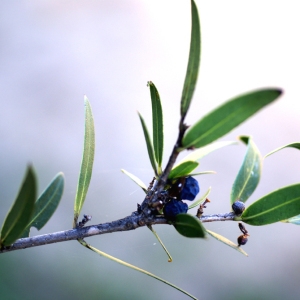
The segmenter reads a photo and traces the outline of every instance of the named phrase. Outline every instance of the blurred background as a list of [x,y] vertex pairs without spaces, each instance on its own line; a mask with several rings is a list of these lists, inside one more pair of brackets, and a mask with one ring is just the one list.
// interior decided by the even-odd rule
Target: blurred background
[[[0,222],[2,223],[17,193],[28,163],[33,163],[39,182],[39,194],[43,191],[59,170],[65,174],[65,188],[62,201],[49,223],[39,232],[31,229],[31,235],[48,233],[72,228],[73,206],[83,147],[84,121],[83,95],[87,94],[93,109],[96,134],[96,149],[93,176],[82,213],[91,214],[93,224],[115,220],[131,214],[143,198],[143,192],[128,178],[119,171],[123,168],[139,177],[148,185],[153,176],[137,111],[141,113],[151,129],[151,111],[150,92],[146,85],[149,80],[154,82],[160,93],[164,111],[165,144],[164,163],[167,160],[176,138],[179,118],[179,105],[188,57],[190,34],[190,1],[173,1],[103,1],[42,1],[2,1],[0,13],[0,149]],[[300,46],[298,40],[300,24],[297,1],[253,1],[249,2],[229,0],[225,1],[196,1],[200,15],[202,38],[202,53],[199,80],[187,120],[190,125],[225,101],[241,93],[263,87],[279,87],[284,89],[284,96],[220,140],[234,140],[241,134],[251,135],[263,155],[280,146],[300,140],[299,93]],[[298,281],[299,266],[300,227],[281,223],[261,227],[245,226],[251,235],[245,249],[249,258],[214,240],[187,239],[181,236],[170,226],[154,226],[173,257],[173,262],[168,264],[166,255],[150,231],[144,228],[130,232],[117,233],[89,238],[88,242],[101,250],[151,272],[175,284],[201,299],[297,299],[300,292]],[[0,255],[0,287],[2,299],[187,299],[185,295],[158,281],[98,256],[82,247],[76,241],[72,241],[4,254]],[[210,203],[207,207],[205,214],[228,212],[231,186],[242,162],[247,147],[240,144],[216,151],[202,160],[198,171],[213,170],[218,174],[198,177],[202,194],[211,186]],[[286,149],[266,159],[260,184],[247,203],[252,202],[275,189],[300,181],[300,152],[294,149]],[[210,229],[234,241],[241,234],[236,222],[221,222],[205,225]]]

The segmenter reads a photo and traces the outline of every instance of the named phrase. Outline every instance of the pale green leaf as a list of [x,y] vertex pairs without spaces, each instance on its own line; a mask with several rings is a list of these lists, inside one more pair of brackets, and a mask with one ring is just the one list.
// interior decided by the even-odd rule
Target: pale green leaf
[[209,230],[206,230],[209,235],[210,235],[219,241],[225,244],[241,253],[246,256],[248,256],[248,255],[242,248],[235,244],[231,241],[224,237],[216,233]]
[[279,151],[285,148],[294,148],[300,150],[300,143],[298,142],[294,142],[296,143],[291,143],[275,149],[275,150],[272,151],[267,154],[266,154],[264,158],[265,158],[273,154],[274,153]]
[[282,222],[287,223],[291,223],[296,225],[300,225],[300,215],[297,215],[297,216],[284,220],[282,220]]
[[162,247],[166,253],[168,257],[168,262],[172,262],[172,258],[169,252],[158,235],[151,225],[149,225],[147,226],[154,235]]
[[123,169],[121,169],[121,171],[137,184],[137,185],[141,187],[146,194],[147,192],[147,188],[146,186],[139,178]]
[[29,237],[30,227],[34,227],[39,230],[46,224],[53,214],[58,206],[62,196],[64,185],[64,177],[62,173],[58,173],[45,190],[40,196],[36,202],[34,206],[34,210],[33,215],[30,221],[22,235],[22,238]]
[[193,202],[188,208],[189,209],[191,209],[198,206],[204,202],[210,193],[211,189],[211,187],[209,187],[209,188],[205,194],[200,198]]
[[20,238],[32,216],[34,208],[34,204],[36,200],[37,186],[36,177],[33,170],[31,166],[28,166],[26,173],[18,194],[12,206],[5,219],[1,230],[0,239],[0,246],[2,245],[6,246],[10,245]]
[[145,138],[147,149],[150,161],[155,174],[156,175],[158,174],[157,169],[156,162],[155,160],[153,147],[151,139],[147,128],[144,120],[142,116],[138,112],[142,126]]
[[88,244],[83,240],[78,240],[83,246],[89,249],[102,256],[120,264],[127,267],[144,274],[151,277],[168,285],[174,288],[188,296],[193,299],[197,300],[197,298],[180,288],[165,280],[147,271],[137,267],[124,261],[110,255],[102,251],[101,251],[94,247]]
[[90,182],[91,178],[94,158],[95,144],[95,139],[94,124],[91,107],[89,101],[87,97],[84,98],[85,106],[85,127],[84,146],[80,172],[75,200],[74,207],[74,220],[73,227],[76,227],[77,221],[81,210],[84,203]]
[[248,145],[246,154],[244,160],[236,178],[233,184],[231,192],[231,199],[230,197],[231,204],[238,200],[244,202],[249,198],[256,188],[259,182],[261,173],[262,165],[262,159],[259,151],[257,147],[251,137],[243,136],[239,138]]
[[204,157],[205,156],[216,150],[217,150],[226,146],[237,144],[239,144],[235,141],[219,141],[221,142],[216,142],[200,148],[194,151],[193,151],[176,164],[175,167],[187,161],[198,161]]
[[193,0],[191,2],[192,29],[191,34],[189,57],[186,74],[181,100],[181,117],[184,118],[189,108],[195,88],[198,76],[200,61],[201,42],[200,29],[200,23],[197,8]]

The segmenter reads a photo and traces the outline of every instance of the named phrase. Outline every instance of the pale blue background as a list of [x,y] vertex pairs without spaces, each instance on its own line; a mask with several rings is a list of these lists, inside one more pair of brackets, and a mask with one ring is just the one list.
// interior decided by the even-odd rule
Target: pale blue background
[[[65,172],[66,184],[62,201],[54,216],[40,233],[47,233],[72,228],[73,204],[81,159],[84,128],[83,94],[87,94],[93,109],[96,131],[96,152],[93,175],[83,212],[93,215],[93,223],[101,223],[124,217],[134,211],[143,198],[143,192],[119,170],[123,168],[140,177],[146,184],[150,182],[152,174],[141,127],[136,111],[140,111],[151,128],[150,94],[146,84],[149,79],[155,83],[160,93],[165,114],[165,163],[175,141],[179,116],[179,104],[188,55],[190,32],[190,1],[2,1],[0,12],[0,176],[1,224],[14,199],[28,163],[33,163],[39,179],[39,193],[44,189],[58,171]],[[300,24],[297,1],[197,1],[200,14],[203,46],[199,82],[187,120],[191,124],[224,101],[241,93],[261,87],[282,87],[285,91],[284,97],[220,140],[234,140],[239,134],[251,134],[263,155],[282,145],[300,140],[299,85],[300,54],[299,33]],[[150,231],[145,228],[125,233],[118,233],[90,238],[88,242],[108,253],[154,273],[188,291],[201,299],[296,299],[299,295],[299,244],[300,228],[289,224],[276,224],[263,227],[246,226],[250,234],[249,242],[244,248],[249,255],[248,259],[228,247],[213,240],[205,241],[180,237],[171,226],[155,226],[156,230],[173,256],[174,262],[170,263]],[[1,299],[189,299],[182,294],[159,282],[91,253],[74,241],[0,255],[1,285]],[[220,150],[203,159],[199,170],[215,170],[218,174],[199,177],[202,194],[212,185],[211,201],[205,213],[229,212],[229,196],[231,187],[245,153],[245,146],[239,145]],[[259,186],[248,203],[277,188],[300,181],[300,151],[287,149],[265,160],[263,175]],[[235,241],[240,233],[236,222],[209,223],[208,228]]]

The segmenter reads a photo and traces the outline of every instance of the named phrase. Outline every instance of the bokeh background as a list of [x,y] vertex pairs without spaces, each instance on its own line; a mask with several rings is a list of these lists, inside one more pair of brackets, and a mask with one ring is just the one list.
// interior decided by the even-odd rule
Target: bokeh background
[[[92,214],[94,224],[115,220],[130,214],[143,199],[143,192],[119,170],[123,168],[135,174],[148,184],[153,176],[147,154],[142,131],[136,111],[140,111],[151,129],[151,104],[147,81],[152,79],[160,93],[164,109],[165,145],[165,163],[168,158],[177,134],[180,100],[187,62],[190,36],[190,2],[181,0],[173,1],[103,1],[32,1],[2,1],[0,12],[0,198],[1,202],[0,219],[2,223],[16,195],[28,162],[33,164],[39,180],[40,194],[58,171],[64,172],[66,181],[63,199],[53,217],[39,233],[48,233],[68,229],[72,226],[73,206],[82,153],[84,128],[84,114],[83,95],[87,95],[92,105],[96,130],[96,150],[93,175],[83,213]],[[251,134],[263,155],[280,146],[300,140],[299,78],[300,60],[298,2],[294,1],[229,1],[196,1],[200,13],[202,37],[202,54],[199,80],[187,121],[190,125],[221,103],[239,94],[262,87],[282,87],[285,92],[281,98],[220,140],[235,140],[238,135]],[[232,249],[214,240],[187,239],[176,233],[172,226],[155,226],[156,230],[173,256],[173,263],[168,263],[165,254],[150,231],[145,228],[130,232],[109,234],[88,239],[91,244],[108,253],[149,271],[177,285],[201,299],[293,299],[299,298],[299,246],[300,228],[290,224],[275,224],[262,227],[246,226],[251,236],[248,243],[244,248],[250,257],[245,257]],[[0,258],[0,281],[1,299],[189,299],[183,294],[155,280],[96,255],[74,241],[2,254]],[[246,147],[241,144],[216,151],[202,160],[199,170],[216,170],[217,174],[198,177],[202,194],[211,186],[212,190],[206,214],[230,211],[229,197],[232,184],[242,162]],[[282,186],[300,182],[300,152],[294,149],[286,149],[265,160],[263,176],[249,203]],[[206,224],[209,229],[219,233],[234,241],[241,234],[235,222]],[[32,228],[31,235],[40,234]]]

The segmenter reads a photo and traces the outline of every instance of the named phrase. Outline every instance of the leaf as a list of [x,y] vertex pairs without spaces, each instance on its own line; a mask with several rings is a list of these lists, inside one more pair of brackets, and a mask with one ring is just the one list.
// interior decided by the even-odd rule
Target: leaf
[[163,150],[164,139],[163,134],[163,119],[162,108],[159,94],[154,84],[150,81],[149,80],[148,85],[150,87],[150,91],[152,104],[152,114],[153,122],[152,120],[153,130],[153,141],[155,157],[158,165],[158,172],[159,176],[162,172],[161,167],[162,164]]
[[284,220],[282,220],[282,222],[287,223],[291,223],[296,225],[300,225],[300,215],[297,215],[297,216]]
[[241,136],[240,139],[248,145],[246,154],[244,160],[236,178],[233,184],[231,192],[231,205],[237,200],[244,202],[250,197],[256,188],[259,182],[261,173],[262,165],[262,159],[260,153],[258,149],[254,143],[251,137]]
[[158,235],[151,225],[147,225],[147,226],[149,229],[154,235],[166,253],[168,257],[168,262],[172,262],[172,258],[169,252]]
[[175,166],[175,167],[187,161],[198,161],[202,158],[210,153],[223,147],[235,144],[237,144],[237,142],[235,141],[219,141],[221,142],[216,142],[200,148],[196,150],[189,154],[185,157],[178,163]]
[[195,124],[188,129],[183,138],[182,144],[184,148],[189,148],[193,147],[198,148],[202,147],[216,140],[229,132],[262,108],[272,102],[280,96],[282,92],[280,89],[261,89],[263,90],[254,91],[237,97],[225,103],[201,119]]
[[300,150],[300,143],[298,142],[294,142],[296,143],[291,143],[284,146],[278,148],[272,151],[267,154],[266,154],[264,158],[265,158],[271,155],[276,152],[281,150],[285,148],[295,148],[299,150]]
[[146,186],[139,178],[123,169],[120,170],[126,175],[138,185],[143,189],[146,194],[147,192],[147,188]]
[[0,241],[0,245],[8,246],[15,242],[22,234],[28,223],[32,215],[34,208],[34,204],[36,199],[37,189],[36,177],[33,170],[31,166],[27,166],[27,170],[18,194],[15,201],[12,206],[6,217],[1,230]]
[[196,218],[195,217],[185,213],[181,214],[176,215],[176,218],[174,224],[175,229],[182,235],[189,238],[204,238],[205,236],[205,231],[206,231],[201,222]]
[[78,240],[81,244],[82,245],[87,248],[104,257],[109,259],[122,265],[130,268],[137,271],[149,276],[166,284],[174,288],[188,296],[193,299],[197,300],[197,298],[180,288],[169,282],[147,271],[137,267],[124,261],[110,255],[106,253],[101,251],[94,247],[88,244],[83,240]]
[[87,97],[84,98],[85,106],[85,127],[84,146],[80,172],[75,200],[74,207],[74,220],[73,227],[75,228],[77,223],[78,217],[84,203],[90,182],[92,172],[94,157],[95,143],[95,139],[94,124],[91,107],[89,101]]
[[32,226],[39,230],[46,224],[51,217],[55,211],[61,199],[63,191],[64,185],[64,178],[63,173],[58,173],[56,176],[45,190],[40,196],[36,202],[34,206],[34,210],[33,215],[30,221],[22,235],[22,238],[29,237],[30,229]]
[[197,8],[193,0],[191,2],[192,27],[191,33],[190,48],[188,64],[186,74],[182,95],[181,100],[181,117],[184,118],[189,108],[195,88],[198,76],[200,62],[201,42],[200,27],[200,23]]
[[218,234],[209,230],[206,230],[208,234],[215,238],[216,239],[221,242],[238,251],[246,256],[248,256],[248,254],[240,247],[231,241],[221,235]]
[[245,209],[241,217],[236,219],[240,219],[247,224],[259,226],[273,223],[290,218],[296,216],[300,214],[300,184],[295,184],[277,190],[263,197],[255,202]]
[[157,169],[156,162],[155,160],[153,147],[151,139],[147,128],[144,120],[142,116],[138,113],[139,115],[143,130],[147,147],[149,157],[152,167],[154,171],[155,175],[157,175]]
[[209,188],[205,194],[200,198],[198,199],[192,204],[188,207],[188,209],[192,209],[192,208],[196,207],[206,200],[206,199],[210,193],[211,189],[211,187],[209,187]]
[[186,161],[188,162],[185,162],[172,169],[168,177],[168,179],[173,179],[188,176],[193,170],[199,166],[199,163],[191,161]]
[[203,172],[189,173],[188,176],[194,177],[195,176],[209,174],[215,174],[218,172],[212,171],[201,171]]

